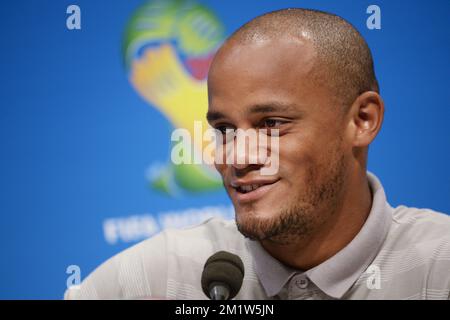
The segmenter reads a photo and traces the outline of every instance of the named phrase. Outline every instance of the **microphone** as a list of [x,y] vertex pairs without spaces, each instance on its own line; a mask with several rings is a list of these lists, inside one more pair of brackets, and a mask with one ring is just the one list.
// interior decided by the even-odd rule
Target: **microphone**
[[212,300],[229,300],[235,297],[239,291],[242,285],[244,274],[244,266],[242,260],[238,256],[225,251],[219,251],[214,254],[206,261],[202,275],[201,282],[203,292]]

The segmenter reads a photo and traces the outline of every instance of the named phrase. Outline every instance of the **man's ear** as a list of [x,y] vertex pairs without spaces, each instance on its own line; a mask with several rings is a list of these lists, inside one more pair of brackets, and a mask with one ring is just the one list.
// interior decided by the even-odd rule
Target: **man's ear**
[[381,97],[377,92],[371,91],[367,91],[358,96],[351,106],[349,114],[350,114],[349,131],[350,136],[353,142],[353,147],[366,147],[373,141],[381,128],[384,115],[384,103]]

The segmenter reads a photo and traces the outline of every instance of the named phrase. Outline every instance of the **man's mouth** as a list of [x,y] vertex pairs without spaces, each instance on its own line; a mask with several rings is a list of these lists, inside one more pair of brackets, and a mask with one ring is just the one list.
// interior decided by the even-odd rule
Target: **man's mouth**
[[231,185],[232,189],[235,191],[233,195],[238,202],[248,202],[257,200],[273,188],[273,187],[279,180],[278,178],[277,180],[257,181],[254,182],[250,181],[245,182],[241,181],[232,182]]
[[245,185],[236,187],[236,190],[241,193],[247,193],[255,190],[262,186],[266,185],[264,184],[254,184],[250,185]]

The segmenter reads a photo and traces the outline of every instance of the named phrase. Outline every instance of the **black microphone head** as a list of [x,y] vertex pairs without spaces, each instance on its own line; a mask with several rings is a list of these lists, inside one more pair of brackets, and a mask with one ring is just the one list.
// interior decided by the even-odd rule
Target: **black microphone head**
[[210,293],[211,285],[215,283],[219,283],[227,285],[229,287],[230,293],[228,299],[233,299],[239,291],[242,285],[244,274],[244,266],[242,260],[238,256],[225,251],[219,251],[211,256],[205,263],[201,281],[203,292],[210,298]]

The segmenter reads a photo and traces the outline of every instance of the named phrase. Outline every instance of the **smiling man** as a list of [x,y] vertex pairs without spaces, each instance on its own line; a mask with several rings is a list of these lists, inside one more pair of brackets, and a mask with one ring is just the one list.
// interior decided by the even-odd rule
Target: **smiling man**
[[384,107],[375,75],[370,50],[361,35],[347,22],[338,16],[318,11],[299,9],[287,9],[265,14],[247,23],[234,33],[217,52],[210,69],[208,81],[209,107],[207,118],[212,127],[226,134],[239,130],[278,130],[278,148],[268,150],[279,161],[277,173],[267,175],[261,174],[262,169],[270,165],[270,157],[254,162],[251,147],[244,155],[244,161],[216,165],[235,208],[236,222],[211,219],[198,226],[182,230],[168,230],[125,251],[107,261],[88,277],[81,286],[67,291],[66,298],[134,298],[205,299],[200,282],[203,265],[207,258],[217,251],[224,250],[237,254],[243,259],[245,270],[244,282],[236,299],[449,299],[450,283],[450,217],[430,210],[404,207],[393,208],[388,204],[381,182],[372,174],[367,172],[368,147],[380,130],[383,121]]

